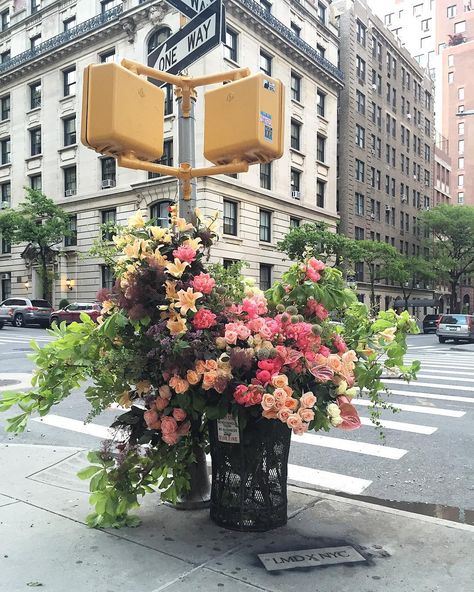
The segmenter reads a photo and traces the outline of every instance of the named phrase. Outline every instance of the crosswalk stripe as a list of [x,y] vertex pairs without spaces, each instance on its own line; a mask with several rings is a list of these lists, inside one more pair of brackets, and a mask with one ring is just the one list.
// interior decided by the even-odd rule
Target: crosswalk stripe
[[[433,370],[432,368],[435,368],[437,369],[437,374],[453,374],[453,369],[447,370],[438,370],[437,366],[433,365],[432,367],[427,369],[428,372],[432,372]],[[462,375],[473,376],[474,369],[470,371],[465,372],[456,370],[456,376],[458,375]],[[424,374],[423,367],[424,369],[427,365],[423,364],[422,369],[418,372],[417,376]]]
[[[418,413],[422,413],[436,415],[459,418],[464,416],[466,412],[433,407],[428,407],[413,405],[406,404],[392,403],[393,407],[397,409]],[[373,405],[373,402],[371,400],[363,399],[353,399],[351,404],[364,406],[368,407]]]
[[85,424],[83,421],[77,420],[70,418],[52,414],[41,418],[34,418],[33,421],[60,428],[104,439],[112,439],[117,430],[110,428],[98,424],[90,423]]
[[474,403],[474,398],[470,397],[465,397],[459,396],[428,393],[414,391],[394,390],[390,389],[389,392],[394,395],[430,399],[435,399],[447,401],[453,401],[467,403]]
[[[430,435],[437,431],[437,427],[428,426],[388,420],[379,420],[381,427],[385,429],[392,429],[400,431],[410,432],[425,435]],[[373,423],[370,418],[360,416],[360,420],[363,425],[368,426],[375,427]]]
[[449,386],[449,390],[457,390],[474,392],[474,387],[469,387],[456,385],[441,385],[438,383],[421,382],[417,381],[412,381],[410,384],[403,380],[394,379],[390,380],[390,384],[397,384],[404,385],[408,386],[408,384],[412,385],[416,385],[417,387],[432,388],[438,388],[441,386],[445,386],[443,387]]
[[[460,376],[457,376],[458,373],[456,372],[456,376],[440,376],[437,374],[427,374],[424,372],[420,372],[417,376],[418,378],[429,379],[435,379],[444,381],[448,380],[449,381],[463,382],[470,383],[474,383],[474,378],[468,378]],[[439,386],[443,387],[448,385],[440,384]],[[474,376],[472,372],[469,376]]]
[[29,344],[32,340],[33,341],[40,343],[47,343],[53,340],[49,339],[45,339],[41,338],[42,339],[30,338],[15,338],[13,339],[9,337],[5,337],[3,336],[4,335],[0,336],[0,342],[3,343],[13,344],[14,343],[25,343]]
[[292,442],[329,448],[362,454],[397,460],[403,457],[407,452],[407,450],[352,440],[344,440],[337,438],[309,433],[298,436],[292,435]]
[[288,478],[290,482],[295,482],[299,484],[307,484],[323,488],[342,492],[355,495],[360,494],[371,485],[372,481],[353,477],[336,473],[329,472],[298,465],[288,464]]

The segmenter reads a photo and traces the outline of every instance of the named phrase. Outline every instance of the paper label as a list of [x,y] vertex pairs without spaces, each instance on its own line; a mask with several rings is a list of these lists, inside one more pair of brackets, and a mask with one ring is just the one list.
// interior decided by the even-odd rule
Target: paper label
[[270,80],[264,79],[263,81],[263,85],[264,89],[268,90],[272,92],[276,92],[276,84]]
[[272,127],[272,115],[264,111],[261,111],[260,114],[260,121],[264,123],[264,125]]
[[234,417],[230,413],[223,418],[217,420],[218,436],[218,441],[226,443],[232,443],[236,444],[240,443],[240,439],[239,428],[237,423]]

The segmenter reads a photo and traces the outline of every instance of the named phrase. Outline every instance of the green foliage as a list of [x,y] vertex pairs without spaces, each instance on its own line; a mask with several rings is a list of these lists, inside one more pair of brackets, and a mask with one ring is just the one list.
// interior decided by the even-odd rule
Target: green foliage
[[228,300],[234,302],[240,302],[245,296],[245,291],[248,285],[243,276],[243,269],[249,266],[248,263],[241,261],[236,261],[226,268],[222,264],[218,263],[208,265],[208,269],[211,276],[215,279],[219,294],[223,301]]
[[58,307],[60,309],[62,309],[69,305],[69,300],[65,298],[64,298],[60,300]]

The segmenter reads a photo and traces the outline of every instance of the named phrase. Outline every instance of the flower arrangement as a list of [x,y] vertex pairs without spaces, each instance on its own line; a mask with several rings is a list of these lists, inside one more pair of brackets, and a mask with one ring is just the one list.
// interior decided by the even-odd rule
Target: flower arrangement
[[[194,460],[193,445],[207,446],[207,422],[232,415],[242,429],[250,418],[281,422],[298,435],[310,430],[355,429],[361,424],[351,400],[364,388],[375,404],[372,412],[375,425],[383,403],[380,397],[383,367],[398,367],[407,379],[414,376],[419,365],[403,366],[406,333],[416,329],[408,313],[382,312],[374,320],[343,281],[341,272],[312,257],[294,266],[265,294],[240,276],[230,275],[220,266],[209,266],[205,261],[216,235],[217,217],[205,221],[197,211],[195,226],[180,218],[172,207],[170,228],[157,227],[138,212],[114,235],[114,249],[107,255],[117,277],[115,287],[104,299],[98,326],[84,314],[82,322],[52,327],[51,333],[58,339],[35,351],[36,370],[30,393],[5,393],[0,401],[0,411],[19,403],[23,413],[9,419],[9,430],[22,431],[31,413],[45,414],[89,378],[93,382],[83,391],[92,408],[89,419],[116,403],[126,409],[113,424],[117,431],[114,441],[105,443],[100,451],[88,454],[92,465],[79,473],[81,478],[90,478],[91,501],[96,511],[87,518],[91,526],[116,526],[136,524],[138,519],[129,513],[143,494],[158,489],[162,499],[173,501],[189,488],[189,466]],[[340,323],[331,322],[329,313],[337,313]],[[239,292],[243,298],[228,299]]]

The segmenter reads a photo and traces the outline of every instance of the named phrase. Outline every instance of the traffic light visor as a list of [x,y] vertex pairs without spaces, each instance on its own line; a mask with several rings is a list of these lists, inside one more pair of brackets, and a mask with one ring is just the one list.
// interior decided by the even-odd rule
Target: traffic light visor
[[163,151],[164,93],[162,89],[152,84],[145,79],[115,63],[88,65],[84,71],[81,136],[82,143],[98,152],[115,156],[133,153],[139,159],[150,161],[161,158]]

